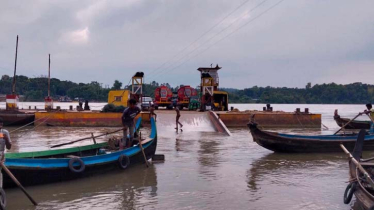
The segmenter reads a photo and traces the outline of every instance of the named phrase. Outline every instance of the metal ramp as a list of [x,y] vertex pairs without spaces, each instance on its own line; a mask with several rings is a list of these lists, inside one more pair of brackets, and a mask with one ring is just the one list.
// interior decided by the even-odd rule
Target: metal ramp
[[215,112],[211,111],[210,111],[207,113],[210,120],[213,126],[217,132],[224,133],[229,136],[231,136],[231,132],[228,130],[226,126]]

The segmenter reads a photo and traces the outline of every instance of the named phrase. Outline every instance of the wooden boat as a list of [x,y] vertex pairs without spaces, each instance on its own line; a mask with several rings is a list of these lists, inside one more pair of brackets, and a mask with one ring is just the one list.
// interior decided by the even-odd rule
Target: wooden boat
[[35,120],[35,114],[33,113],[22,112],[17,110],[0,110],[0,116],[4,121],[4,126],[12,126],[25,125],[31,123]]
[[[122,168],[123,169],[130,167],[135,164],[144,163],[144,157],[140,146],[138,144],[123,150],[106,150],[103,154],[98,145],[87,148],[78,155],[70,155],[72,151],[65,150],[65,153],[57,154],[51,154],[47,156],[35,156],[32,158],[7,158],[5,164],[20,182],[24,185],[35,185],[53,182],[64,181],[79,178],[109,171]],[[153,157],[155,153],[157,145],[157,133],[156,124],[153,118],[151,118],[151,133],[149,137],[141,142],[146,158],[149,159]],[[15,186],[9,176],[4,174],[4,188]]]
[[[49,157],[58,158],[63,157],[69,155],[74,155],[78,156],[81,155],[86,156],[90,154],[95,154],[97,153],[91,153],[94,151],[99,150],[97,149],[108,147],[108,143],[107,142],[103,142],[101,143],[91,144],[82,146],[67,148],[59,149],[47,150],[39,151],[23,152],[5,153],[5,155],[6,159],[11,158],[34,158]],[[139,117],[136,123],[135,128],[137,131],[139,130],[141,125],[142,119],[143,118]]]
[[[347,187],[344,194],[344,203],[349,204],[354,194],[358,202],[362,209],[367,210],[374,210],[374,187],[371,176],[372,178],[374,175],[374,162],[372,162],[374,158],[365,159],[361,159],[363,149],[367,146],[363,136],[359,134],[356,145],[353,151],[350,155],[349,164],[349,168],[350,182]],[[362,166],[361,169],[357,166],[357,162]],[[368,176],[366,178],[364,172]],[[356,163],[355,165],[354,160]]]
[[349,118],[341,118],[340,115],[337,114],[337,112],[335,112],[334,117],[334,119],[339,126],[341,127],[345,125],[345,129],[370,129],[370,121],[364,121],[354,120],[347,124],[350,120]]
[[[265,131],[259,129],[256,123],[251,122],[247,124],[249,128],[252,135],[254,141],[261,146],[272,151],[276,152],[299,153],[339,152],[341,152],[340,145],[342,142],[347,149],[353,149],[357,138],[357,134],[335,135],[322,135],[312,136],[298,135],[284,134],[275,132]],[[374,135],[365,135],[365,150],[374,150]]]

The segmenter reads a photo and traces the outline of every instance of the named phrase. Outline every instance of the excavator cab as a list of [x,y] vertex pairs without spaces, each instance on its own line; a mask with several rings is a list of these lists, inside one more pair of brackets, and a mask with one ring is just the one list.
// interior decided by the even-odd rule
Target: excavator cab
[[213,98],[213,103],[215,112],[216,111],[228,111],[228,93],[224,91],[214,91]]

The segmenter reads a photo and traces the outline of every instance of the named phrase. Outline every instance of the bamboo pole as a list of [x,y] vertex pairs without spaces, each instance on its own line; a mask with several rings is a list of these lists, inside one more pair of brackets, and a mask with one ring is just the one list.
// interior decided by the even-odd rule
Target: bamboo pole
[[94,136],[83,138],[69,142],[56,145],[51,146],[51,148],[59,147],[62,146],[72,144],[80,141],[87,140],[94,138],[96,138],[111,134],[118,132],[124,129],[122,128],[123,129],[114,130],[116,131],[106,132],[106,133],[95,136]]
[[24,193],[35,206],[37,206],[37,203],[25,189],[21,184],[14,176],[10,171],[5,165],[3,162],[0,162],[0,165],[9,176],[16,184]]
[[15,89],[16,85],[16,71],[17,63],[18,47],[18,36],[17,34],[16,45],[16,49],[15,58],[14,73],[12,88],[12,94],[14,95],[16,91]]
[[139,146],[141,149],[145,162],[147,169],[149,166],[149,164],[147,159],[143,148],[142,145],[141,140],[142,142],[141,133],[140,131],[139,142]]
[[51,66],[50,53],[49,55],[49,59],[48,74],[48,99],[50,96],[50,64]]
[[94,144],[97,144],[95,137],[93,133],[91,133],[91,134]]

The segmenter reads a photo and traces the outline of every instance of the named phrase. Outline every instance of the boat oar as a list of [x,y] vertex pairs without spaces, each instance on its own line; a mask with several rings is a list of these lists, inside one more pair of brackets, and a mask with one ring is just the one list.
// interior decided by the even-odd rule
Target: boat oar
[[139,140],[139,147],[140,147],[146,164],[147,169],[149,166],[149,164],[147,159],[143,148],[142,145],[141,140],[142,142],[141,133],[140,131]]
[[340,132],[344,127],[345,129],[345,125],[346,126],[351,122],[361,115],[363,114],[361,113],[360,112],[357,116],[352,119],[347,123],[342,126],[339,130],[334,133],[335,136],[338,132]]
[[8,175],[24,193],[35,206],[37,205],[37,203],[25,189],[21,184],[14,176],[4,164],[3,162],[0,162],[0,165]]
[[374,182],[371,178],[369,174],[362,166],[352,155],[345,147],[343,144],[340,144],[340,146],[343,150],[349,157],[349,158],[356,166],[364,175],[367,181],[370,185],[373,189],[374,187]]
[[85,140],[89,140],[95,138],[101,137],[107,135],[118,132],[122,130],[124,130],[122,129],[124,128],[113,131],[102,134],[95,136],[88,137],[84,138],[69,142],[55,145],[51,146],[51,148],[60,147],[66,145],[72,144],[77,142]]

